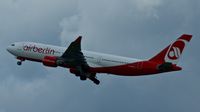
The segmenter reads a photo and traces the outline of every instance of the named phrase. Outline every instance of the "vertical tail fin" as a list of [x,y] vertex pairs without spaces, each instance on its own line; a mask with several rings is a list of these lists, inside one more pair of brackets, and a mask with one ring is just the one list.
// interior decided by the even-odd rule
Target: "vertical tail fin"
[[155,56],[148,61],[150,61],[159,62],[157,63],[162,63],[169,62],[176,65],[177,64],[180,57],[181,57],[181,53],[182,54],[185,47],[190,41],[192,37],[192,35],[185,34],[180,37],[173,43],[168,46],[163,50]]

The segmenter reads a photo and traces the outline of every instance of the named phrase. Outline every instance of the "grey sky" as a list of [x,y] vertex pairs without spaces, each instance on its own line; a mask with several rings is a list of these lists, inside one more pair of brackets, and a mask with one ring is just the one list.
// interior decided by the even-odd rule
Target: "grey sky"
[[[199,112],[200,108],[200,71],[198,62],[200,55],[199,51],[200,33],[200,0],[100,0],[51,0],[0,0],[0,39],[1,53],[0,58],[1,62],[0,67],[0,112],[70,112],[113,112],[147,112],[151,111],[168,112]],[[59,68],[47,68],[38,63],[26,62],[21,67],[17,67],[15,58],[5,50],[10,43],[18,41],[31,41],[66,46],[79,35],[83,35],[83,49],[119,55],[136,58],[146,59],[150,58],[183,33],[188,33],[194,36],[182,57],[179,64],[185,69],[179,72],[162,74],[153,76],[139,77],[120,77],[109,75],[99,74],[98,78],[102,81],[101,85],[97,86],[89,81],[82,82],[76,77],[69,73],[67,69]]]

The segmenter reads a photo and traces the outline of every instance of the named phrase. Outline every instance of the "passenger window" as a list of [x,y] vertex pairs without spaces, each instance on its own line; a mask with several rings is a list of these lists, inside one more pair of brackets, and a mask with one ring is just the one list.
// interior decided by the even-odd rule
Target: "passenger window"
[[11,44],[11,46],[15,46],[15,44]]

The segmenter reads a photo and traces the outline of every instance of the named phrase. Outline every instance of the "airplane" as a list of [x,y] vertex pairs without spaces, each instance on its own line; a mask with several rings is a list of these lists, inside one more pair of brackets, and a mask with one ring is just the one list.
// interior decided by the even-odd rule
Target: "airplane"
[[121,76],[137,76],[150,75],[168,72],[179,71],[183,69],[179,66],[177,64],[186,45],[191,41],[192,35],[187,34],[183,34],[174,42],[169,45],[159,53],[153,57],[147,60],[136,59],[113,55],[83,50],[81,48],[81,44],[82,36],[80,36],[74,41],[70,44],[68,48],[44,44],[31,42],[16,42],[7,47],[7,51],[13,55],[19,60],[16,64],[21,65],[26,60],[40,62],[44,65],[48,67],[61,67],[68,68],[71,73],[80,78],[80,80],[85,80],[89,79],[99,86],[100,82],[97,78],[96,74],[98,73],[111,74]]

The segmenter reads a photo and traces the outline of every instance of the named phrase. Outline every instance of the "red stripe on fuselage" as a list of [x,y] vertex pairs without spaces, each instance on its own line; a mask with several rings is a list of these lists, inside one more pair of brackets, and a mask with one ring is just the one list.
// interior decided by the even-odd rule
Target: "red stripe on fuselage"
[[17,57],[18,60],[25,61],[26,60],[38,62],[42,62],[42,60],[38,59],[29,58],[25,57]]
[[118,75],[125,76],[134,76],[147,75],[156,74],[160,72],[157,69],[158,64],[157,63],[153,63],[148,61],[141,61],[143,62],[138,62],[130,64],[123,65],[111,67],[106,67],[92,68],[91,67],[90,72],[99,73],[105,73]]
[[[117,75],[122,76],[133,76],[150,75],[160,73],[157,68],[158,68],[159,64],[154,62],[146,61],[141,61],[143,62],[138,62],[124,65],[108,67],[90,67],[90,71],[88,72],[95,73],[105,73]],[[42,62],[42,60],[29,58],[21,57],[17,57],[17,59],[25,61],[23,60],[26,60],[40,62]],[[181,70],[181,68],[177,66],[173,66],[173,70],[170,71],[177,71]],[[61,67],[69,68],[69,66],[65,65]],[[169,70],[168,72],[170,72]]]

